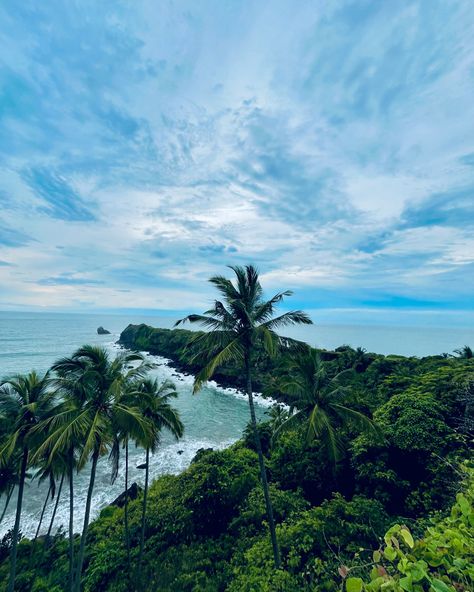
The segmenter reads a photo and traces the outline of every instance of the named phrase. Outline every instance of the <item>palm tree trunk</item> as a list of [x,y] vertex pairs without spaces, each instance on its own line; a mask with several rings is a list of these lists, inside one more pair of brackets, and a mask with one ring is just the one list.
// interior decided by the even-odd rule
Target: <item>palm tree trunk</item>
[[273,514],[273,510],[270,497],[265,465],[260,438],[258,432],[253,398],[251,372],[250,357],[250,353],[248,350],[245,357],[246,383],[251,419],[257,451],[259,463],[261,480],[265,499],[266,511],[269,527],[273,551],[275,567],[279,569],[281,565],[280,552],[276,535],[275,523]]
[[87,497],[83,529],[80,546],[77,567],[75,583],[75,588],[76,592],[80,592],[81,584],[81,579],[85,550],[90,513],[91,502],[96,473],[97,463],[99,455],[98,451],[93,451],[91,473]]
[[144,546],[144,540],[146,517],[147,495],[148,490],[149,468],[149,456],[150,450],[148,447],[146,450],[146,464],[145,481],[143,501],[142,512],[141,530],[140,541],[140,546],[138,564],[138,569],[140,569],[143,554]]
[[128,567],[130,570],[130,549],[129,530],[128,507],[128,438],[126,438],[125,443],[125,496],[124,511],[125,533],[125,540],[127,555],[127,559]]
[[73,451],[69,450],[69,464],[68,468],[69,486],[69,552],[69,588],[70,592],[73,592],[74,588],[74,495],[73,478],[74,462]]
[[52,488],[50,484],[42,509],[42,510],[37,528],[35,535],[32,541],[31,549],[30,554],[30,558],[32,557],[34,552],[36,540],[38,537],[41,526],[46,508],[50,495]]
[[47,493],[40,517],[40,518],[36,532],[34,537],[33,542],[34,543],[38,537],[41,526],[48,501],[50,496],[51,490],[51,486],[50,486]]
[[23,452],[20,471],[20,477],[19,481],[16,514],[13,533],[10,561],[10,572],[8,588],[8,592],[13,592],[15,584],[16,570],[17,550],[19,530],[22,507],[25,477],[28,459],[28,450],[25,446]]
[[63,473],[61,479],[59,487],[56,496],[56,501],[54,506],[52,515],[48,529],[46,537],[46,540],[49,541],[51,534],[59,502],[59,501],[61,494],[65,473]]
[[14,486],[11,486],[9,490],[8,489],[7,497],[2,514],[0,518],[0,524],[3,520],[7,509],[14,490]]

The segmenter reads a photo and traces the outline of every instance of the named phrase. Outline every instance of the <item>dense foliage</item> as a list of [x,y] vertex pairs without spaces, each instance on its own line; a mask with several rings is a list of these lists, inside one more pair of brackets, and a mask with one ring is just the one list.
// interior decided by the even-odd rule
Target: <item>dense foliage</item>
[[[265,509],[254,442],[248,430],[242,441],[223,451],[201,451],[187,471],[177,476],[165,476],[152,483],[148,497],[148,514],[141,571],[134,575],[141,591],[217,592],[318,591],[376,592],[383,590],[414,592],[465,592],[474,589],[473,528],[474,476],[468,464],[472,454],[472,431],[474,360],[466,356],[433,356],[420,359],[377,355],[344,347],[325,357],[324,367],[329,379],[344,371],[340,378],[345,394],[344,404],[373,419],[379,430],[362,432],[356,421],[335,423],[342,452],[335,467],[317,436],[308,443],[306,422],[295,422],[287,429],[278,429],[285,420],[285,411],[272,411],[267,423],[259,425],[282,557],[282,569],[275,570],[266,524]],[[109,506],[90,526],[84,562],[84,590],[122,592],[131,589],[127,577],[127,553],[124,541],[124,508]],[[57,592],[66,589],[68,578],[68,543],[60,532],[51,544],[23,540],[19,543],[17,590],[27,592]],[[143,326],[134,330],[133,346],[173,358],[186,355],[187,331],[152,330]],[[262,355],[258,361],[260,386],[276,396],[287,377],[286,352],[271,360]],[[142,500],[142,496],[128,504],[131,565],[137,562],[140,546]],[[0,546],[0,590],[4,590],[9,568],[7,556],[10,542],[7,537]],[[75,538],[76,553],[80,542]]]

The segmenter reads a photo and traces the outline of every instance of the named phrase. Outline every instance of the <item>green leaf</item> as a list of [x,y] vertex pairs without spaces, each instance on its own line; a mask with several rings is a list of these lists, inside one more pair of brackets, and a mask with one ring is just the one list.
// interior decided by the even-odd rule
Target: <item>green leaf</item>
[[391,561],[393,561],[395,560],[397,556],[397,552],[396,551],[393,547],[389,546],[387,546],[384,551],[383,553],[386,558]]
[[461,493],[457,495],[457,501],[461,510],[461,511],[464,516],[468,516],[471,511],[471,508],[469,502],[464,495],[464,494]]
[[431,579],[431,584],[430,591],[433,592],[453,592],[454,590],[453,586],[449,586],[444,582],[436,578]]
[[375,563],[379,563],[381,559],[381,555],[380,551],[377,550],[373,552],[373,562]]
[[347,579],[346,584],[346,592],[362,592],[363,586],[363,580],[360,578],[352,577]]
[[405,576],[399,580],[399,584],[401,588],[407,592],[412,592],[413,588],[412,583],[412,578],[409,576]]
[[400,530],[400,534],[404,541],[410,548],[414,548],[414,541],[412,536],[409,530],[405,527]]

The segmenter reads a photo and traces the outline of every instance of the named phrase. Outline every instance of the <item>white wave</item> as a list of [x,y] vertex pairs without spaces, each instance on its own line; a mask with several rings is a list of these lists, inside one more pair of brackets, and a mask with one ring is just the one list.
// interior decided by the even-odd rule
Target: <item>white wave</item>
[[[223,449],[235,442],[237,438],[223,438],[219,439],[205,438],[204,439],[185,437],[178,442],[168,442],[151,457],[150,468],[150,478],[154,479],[165,474],[178,474],[189,466],[197,451],[201,448]],[[122,493],[124,486],[124,462],[120,463],[118,476],[114,484],[110,484],[110,468],[105,457],[99,460],[92,502],[91,519],[97,517],[101,510]],[[20,528],[23,535],[31,537],[35,534],[48,485],[43,483],[39,487],[33,482],[25,491],[25,499]],[[176,382],[178,387],[184,387],[184,394],[191,391],[194,380],[192,375],[179,372],[173,365],[172,361],[164,357],[141,352],[146,358],[155,364],[154,374],[163,379],[169,378]],[[87,468],[75,477],[74,526],[75,532],[81,532],[88,487],[89,473]],[[131,447],[130,453],[129,482],[143,484],[144,472],[135,466],[145,461],[145,452]],[[55,530],[60,526],[67,530],[69,517],[68,488],[65,482],[55,521]],[[221,387],[211,380],[206,386],[217,393],[247,402],[247,395],[238,389],[229,387]],[[13,496],[9,509],[0,527],[0,537],[13,527],[15,500]],[[280,404],[276,400],[264,397],[259,393],[255,393],[254,398],[257,405],[263,408],[268,408],[275,404]],[[49,503],[45,514],[41,533],[44,534],[47,530],[53,509],[53,503]],[[115,340],[105,344],[110,351],[115,353],[122,348]]]

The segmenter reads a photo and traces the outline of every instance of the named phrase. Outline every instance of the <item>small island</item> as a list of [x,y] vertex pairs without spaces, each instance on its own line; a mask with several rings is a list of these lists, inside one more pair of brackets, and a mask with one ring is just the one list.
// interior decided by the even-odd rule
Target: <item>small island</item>
[[97,334],[102,335],[106,335],[110,334],[110,331],[101,326],[100,325],[97,329]]

